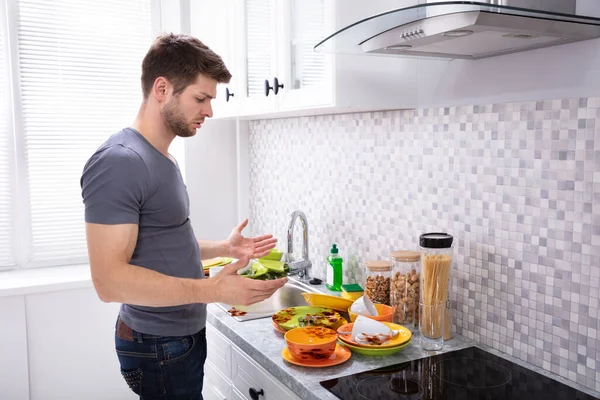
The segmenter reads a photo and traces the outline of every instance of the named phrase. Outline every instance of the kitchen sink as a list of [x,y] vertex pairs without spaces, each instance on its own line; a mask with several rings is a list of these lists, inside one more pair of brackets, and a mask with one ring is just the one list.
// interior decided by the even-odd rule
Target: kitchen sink
[[[246,315],[231,316],[238,321],[245,321],[270,317],[278,311],[290,307],[309,305],[301,294],[304,292],[321,293],[322,292],[309,285],[290,278],[288,282],[274,293],[271,297],[262,301],[249,306],[233,305],[236,310],[246,312]],[[214,303],[226,312],[232,308],[232,305],[221,303]]]

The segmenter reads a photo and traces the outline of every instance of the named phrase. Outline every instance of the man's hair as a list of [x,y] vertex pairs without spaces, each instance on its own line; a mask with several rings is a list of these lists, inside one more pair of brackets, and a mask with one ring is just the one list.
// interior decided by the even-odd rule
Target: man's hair
[[157,78],[162,76],[168,79],[174,87],[174,93],[179,94],[201,74],[220,83],[228,83],[232,77],[221,57],[196,38],[188,35],[167,33],[158,36],[154,41],[142,62],[142,75],[141,80],[144,99],[147,99]]

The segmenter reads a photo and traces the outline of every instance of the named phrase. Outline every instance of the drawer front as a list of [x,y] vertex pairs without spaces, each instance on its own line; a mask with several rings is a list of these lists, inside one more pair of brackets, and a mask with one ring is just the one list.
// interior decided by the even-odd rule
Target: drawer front
[[214,328],[210,325],[208,323],[206,327],[207,341],[207,358],[219,372],[227,378],[231,380],[231,349],[232,343]]
[[213,391],[222,396],[221,398],[225,399],[229,399],[231,395],[232,384],[230,380],[221,374],[211,362],[207,360],[204,367],[204,387],[209,386]]
[[293,394],[289,388],[282,384],[268,372],[251,359],[235,346],[232,346],[232,379],[234,387],[243,395],[245,399],[251,400],[249,393],[250,387],[258,391],[262,389],[264,393],[259,400],[300,400],[300,398]]
[[237,389],[233,388],[232,389],[232,399],[235,400],[246,400],[246,397],[240,393]]
[[226,396],[221,393],[215,388],[211,386],[207,386],[207,382],[205,382],[204,385],[203,389],[202,394],[204,400],[229,400],[230,397]]

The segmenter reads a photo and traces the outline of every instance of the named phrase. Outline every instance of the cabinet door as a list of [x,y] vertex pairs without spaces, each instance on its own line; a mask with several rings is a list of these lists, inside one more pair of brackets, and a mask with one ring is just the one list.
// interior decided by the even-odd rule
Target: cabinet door
[[[190,24],[191,34],[199,39],[216,53],[221,56],[227,67],[233,76],[229,84],[219,84],[217,88],[217,98],[212,101],[214,118],[232,117],[237,115],[239,102],[237,92],[239,77],[237,62],[235,57],[236,51],[235,28],[236,0],[193,0],[190,4],[191,20]],[[232,96],[227,96],[228,91]]]
[[251,398],[249,393],[251,388],[257,391],[263,390],[261,399],[268,400],[301,400],[292,391],[280,382],[268,372],[254,361],[240,349],[233,344],[232,351],[232,380],[234,389],[237,389],[246,399],[250,400]]
[[0,358],[0,391],[2,398],[17,400],[30,400],[28,368],[28,360],[27,327],[25,304],[25,300],[24,296],[9,296],[7,297],[0,297],[0,319],[1,323]]
[[231,342],[227,339],[212,326],[207,324],[206,329],[208,347],[207,345],[207,360],[211,365],[215,369],[228,379],[231,377]]
[[232,383],[220,373],[214,365],[208,359],[204,366],[204,371],[203,394],[204,400],[226,400],[231,398]]
[[246,400],[246,397],[237,390],[238,389],[233,388],[232,391],[232,399],[235,400]]
[[279,110],[286,110],[328,105],[333,102],[333,95],[332,62],[334,55],[330,54],[317,53],[313,49],[316,44],[332,31],[333,25],[333,12],[334,2],[329,0],[284,0],[279,3],[281,7],[278,27],[279,35],[279,74],[285,86],[278,96],[279,104]]
[[250,115],[277,111],[277,97],[271,90],[268,96],[265,95],[265,80],[269,80],[270,86],[273,86],[273,81],[277,74],[277,42],[276,38],[278,14],[277,0],[245,0],[237,3],[237,17],[235,25],[237,41],[242,45],[242,51],[237,52],[237,64],[240,68],[240,87],[236,90],[239,92],[240,110],[240,115]]

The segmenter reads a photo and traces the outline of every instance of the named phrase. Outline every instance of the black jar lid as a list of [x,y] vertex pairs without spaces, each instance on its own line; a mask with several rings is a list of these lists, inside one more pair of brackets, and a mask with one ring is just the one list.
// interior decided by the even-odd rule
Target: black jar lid
[[420,246],[426,248],[451,248],[453,241],[453,236],[446,233],[433,232],[431,233],[427,233],[420,235]]

